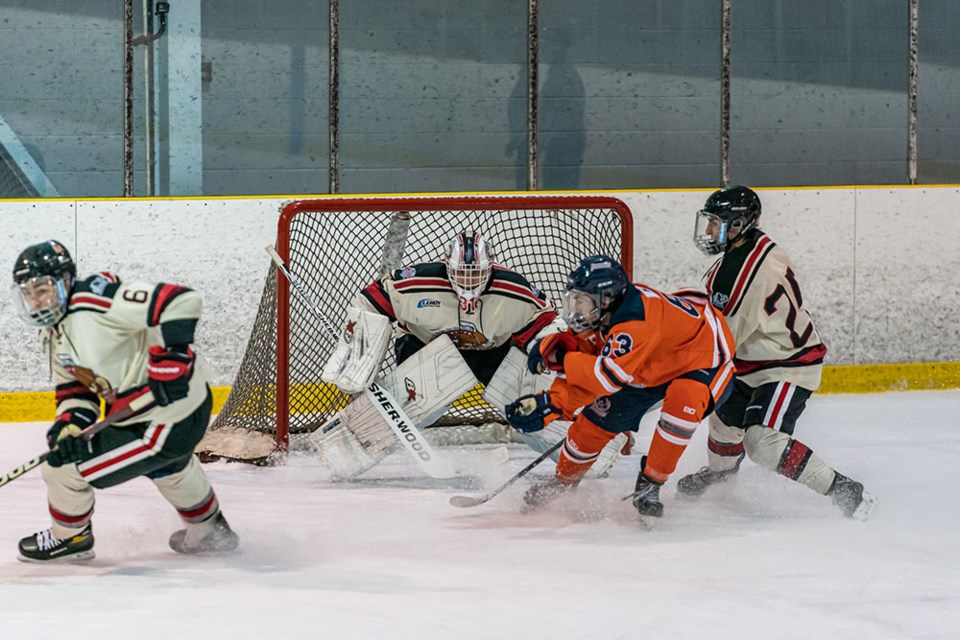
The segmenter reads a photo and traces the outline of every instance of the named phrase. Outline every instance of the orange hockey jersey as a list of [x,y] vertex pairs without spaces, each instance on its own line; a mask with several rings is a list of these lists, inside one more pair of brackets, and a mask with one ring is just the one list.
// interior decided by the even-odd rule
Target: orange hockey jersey
[[627,290],[624,300],[614,312],[607,330],[577,335],[579,351],[566,353],[563,361],[564,374],[553,383],[550,390],[552,403],[562,409],[567,419],[572,419],[574,412],[599,397],[613,394],[626,387],[654,387],[666,384],[684,374],[700,370],[711,379],[710,388],[713,399],[718,400],[733,376],[734,340],[725,320],[712,306],[704,293],[692,289],[666,294],[641,284],[636,284]]

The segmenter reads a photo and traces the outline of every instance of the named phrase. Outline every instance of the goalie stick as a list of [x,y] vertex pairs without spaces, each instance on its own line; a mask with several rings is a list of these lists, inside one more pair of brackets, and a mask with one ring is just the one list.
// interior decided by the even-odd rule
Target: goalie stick
[[[83,429],[77,436],[89,442],[95,434],[113,424],[126,419],[138,412],[148,408],[153,405],[155,401],[152,393],[148,392],[132,401],[129,405],[122,408],[115,413]],[[47,451],[17,467],[0,478],[0,487],[5,485],[22,476],[45,462],[55,448]]]
[[502,492],[545,460],[562,446],[565,441],[565,437],[554,444],[537,458],[512,477],[502,485],[496,489],[482,496],[464,496],[462,495],[452,496],[449,501],[450,505],[457,507],[465,508],[478,506],[487,502]]
[[[387,389],[374,380],[364,389],[364,393],[403,446],[425,473],[434,478],[446,478],[477,473],[476,467],[502,463],[505,448],[490,450],[475,459],[473,464],[456,469],[451,462],[440,457]],[[268,245],[265,249],[282,273],[289,281],[297,293],[321,322],[329,337],[335,341],[337,336],[332,324],[322,313],[314,299],[288,267],[272,245]]]

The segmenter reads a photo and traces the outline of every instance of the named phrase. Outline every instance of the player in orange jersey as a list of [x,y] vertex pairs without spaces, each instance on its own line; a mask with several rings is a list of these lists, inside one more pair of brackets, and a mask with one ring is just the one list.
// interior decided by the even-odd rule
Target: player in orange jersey
[[520,431],[537,431],[556,417],[572,420],[553,479],[531,487],[525,495],[526,504],[537,507],[577,484],[597,458],[602,448],[620,432],[637,431],[642,416],[658,402],[664,403],[648,454],[642,458],[632,502],[641,515],[661,517],[663,509],[658,490],[671,474],[701,420],[726,398],[733,376],[733,338],[723,318],[713,308],[704,294],[692,290],[666,294],[641,284],[631,284],[621,264],[608,256],[594,256],[584,259],[569,275],[562,316],[569,326],[568,332],[546,335],[530,350],[528,365],[532,371],[551,369],[561,374],[546,392],[524,396],[506,407],[511,424]]

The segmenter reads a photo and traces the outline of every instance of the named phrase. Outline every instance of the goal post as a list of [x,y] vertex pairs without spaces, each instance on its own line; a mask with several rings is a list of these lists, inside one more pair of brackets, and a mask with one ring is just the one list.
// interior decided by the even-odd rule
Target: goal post
[[[286,452],[345,405],[349,397],[320,379],[321,368],[335,345],[319,320],[326,317],[335,327],[341,325],[349,301],[361,288],[381,277],[382,269],[440,260],[449,238],[466,229],[479,231],[491,242],[497,263],[519,272],[558,306],[567,275],[582,257],[601,253],[617,257],[632,276],[633,220],[628,205],[613,196],[521,196],[365,197],[297,200],[286,204],[279,215],[276,251],[311,294],[318,309],[310,309],[271,264],[248,345],[226,403],[212,424],[200,454],[261,462],[273,452]],[[478,425],[501,421],[499,414],[482,400],[479,386],[460,398],[435,425]],[[405,238],[397,239],[395,219],[406,219]],[[391,348],[379,374],[396,367]],[[247,447],[239,441],[257,441],[257,446]]]

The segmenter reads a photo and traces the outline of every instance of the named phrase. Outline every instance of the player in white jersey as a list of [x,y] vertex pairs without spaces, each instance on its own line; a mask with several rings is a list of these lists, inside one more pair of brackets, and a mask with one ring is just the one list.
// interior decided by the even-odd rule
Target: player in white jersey
[[493,249],[480,234],[467,232],[456,235],[446,249],[444,261],[416,264],[396,270],[392,275],[369,284],[354,297],[351,306],[383,315],[397,324],[400,334],[394,345],[398,365],[441,335],[448,335],[480,383],[488,384],[510,347],[514,345],[525,351],[530,339],[558,318],[556,310],[543,293],[518,273],[494,263]]
[[[13,298],[26,322],[42,329],[56,383],[57,418],[47,433],[47,441],[52,450],[41,471],[47,488],[52,527],[19,541],[19,559],[34,562],[87,560],[94,557],[92,525],[96,489],[111,487],[139,476],[150,478],[183,519],[186,528],[173,533],[168,543],[174,551],[187,554],[232,551],[239,541],[222,514],[216,496],[193,451],[208,426],[212,404],[207,367],[191,346],[201,310],[201,296],[187,287],[165,283],[122,282],[117,276],[104,272],[78,281],[74,262],[64,245],[52,240],[27,247],[16,260],[13,271]],[[102,400],[108,416],[148,394],[154,397],[145,407],[95,434],[89,442],[76,435],[98,420]]]
[[[406,401],[406,396],[434,396],[403,407],[417,426],[426,426],[440,417],[450,402],[479,382],[486,386],[485,399],[500,410],[521,395],[534,391],[533,375],[526,370],[526,350],[536,336],[564,328],[555,308],[542,292],[518,273],[495,263],[494,250],[480,233],[465,231],[454,236],[446,247],[442,261],[408,265],[364,287],[351,299],[347,333],[364,323],[353,318],[378,318],[385,328],[374,330],[383,333],[394,323],[399,334],[393,345],[398,368],[388,376],[385,384],[397,398]],[[349,422],[349,429],[330,434],[326,425],[317,431],[313,440],[338,477],[351,477],[363,472],[387,454],[379,443],[391,444],[396,441],[376,414],[354,419],[352,413],[368,403],[357,395],[338,424]],[[530,446],[542,451],[564,436],[568,423],[557,424],[553,434],[520,434]],[[360,461],[342,459],[340,435],[344,432],[357,431],[363,450]],[[382,340],[383,348],[360,379],[369,380],[380,366],[387,342]],[[619,455],[619,448],[600,465],[597,473],[607,470]],[[365,386],[362,381],[351,388],[330,377],[345,391],[355,393]],[[544,389],[550,384],[549,376],[538,376]],[[368,432],[366,424],[376,425],[375,433]],[[335,367],[328,361],[325,373]]]
[[711,416],[707,467],[678,481],[680,494],[699,497],[707,487],[736,473],[744,456],[765,467],[832,498],[846,516],[865,519],[876,502],[859,483],[834,470],[800,441],[793,438],[796,422],[812,393],[819,387],[825,347],[805,306],[795,268],[787,253],[758,227],[761,205],[758,195],[748,187],[734,186],[712,193],[698,214],[694,242],[707,255],[723,254],[706,274],[706,288],[712,304],[724,314],[736,342],[736,375],[732,397]]

